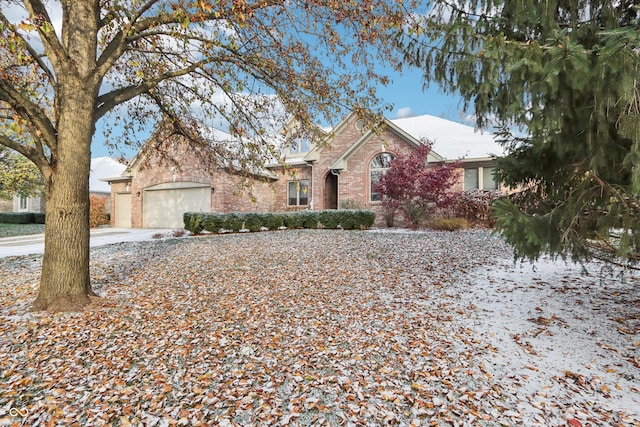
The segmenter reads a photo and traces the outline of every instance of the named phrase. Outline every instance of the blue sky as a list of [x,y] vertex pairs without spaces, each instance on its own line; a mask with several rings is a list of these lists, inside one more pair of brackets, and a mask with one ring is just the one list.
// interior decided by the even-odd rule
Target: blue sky
[[[421,72],[417,69],[405,70],[402,74],[397,73],[389,74],[392,81],[388,86],[382,86],[378,88],[380,98],[385,102],[394,105],[393,111],[386,116],[390,119],[417,116],[427,114],[448,119],[457,122],[463,122],[461,111],[462,106],[459,98],[453,95],[444,94],[436,84],[431,84],[427,90],[423,92],[423,83]],[[92,157],[111,156],[108,149],[103,145],[104,137],[101,130],[98,126],[92,146]],[[135,150],[124,151],[130,158],[135,154]]]
[[392,76],[393,83],[386,87],[379,88],[380,97],[386,101],[393,104],[394,108],[387,118],[392,119],[422,115],[427,114],[448,119],[460,123],[462,119],[460,99],[454,95],[444,94],[435,83],[430,84],[429,88],[425,91],[423,91],[421,72],[417,69],[413,69],[402,74],[396,74]]
[[[385,115],[389,119],[394,119],[418,116],[426,114],[448,119],[457,122],[463,122],[464,116],[460,111],[462,107],[459,98],[454,95],[444,94],[436,84],[432,83],[428,89],[424,90],[421,70],[414,68],[410,68],[405,64],[405,70],[401,73],[395,71],[390,66],[380,63],[375,71],[379,74],[385,74],[389,77],[391,82],[386,86],[378,86],[378,96],[384,104],[393,104],[393,110]],[[92,157],[107,156],[113,155],[103,144],[104,136],[99,122],[98,127],[94,136],[94,141],[92,147]],[[134,150],[130,149],[123,153],[129,158],[136,154]],[[139,143],[143,143],[148,136],[141,133]],[[322,126],[331,126],[326,123],[317,123]],[[313,44],[313,36],[308,41]]]
[[[464,118],[460,112],[461,106],[458,98],[452,95],[443,94],[435,84],[431,85],[427,91],[422,90],[423,83],[420,70],[414,69],[407,70],[401,74],[394,72],[388,67],[383,67],[391,79],[391,83],[387,86],[378,88],[379,97],[386,103],[393,104],[394,108],[392,112],[387,114],[387,118],[392,119],[428,114],[459,122]],[[103,145],[105,139],[102,128],[103,123],[98,122],[92,145],[92,157],[110,156],[114,154],[109,152],[108,148]],[[25,13],[22,7],[12,6],[5,11],[18,20],[23,18]],[[54,1],[51,12],[54,22],[54,27],[58,28],[61,20],[61,14]],[[124,150],[126,157],[132,157],[136,154],[134,149]],[[143,142],[148,135],[140,135]]]

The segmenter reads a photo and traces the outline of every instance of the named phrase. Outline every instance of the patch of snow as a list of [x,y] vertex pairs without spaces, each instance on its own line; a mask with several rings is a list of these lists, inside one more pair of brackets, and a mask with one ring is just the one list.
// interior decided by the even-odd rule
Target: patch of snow
[[477,337],[487,341],[494,350],[480,356],[489,373],[512,393],[511,406],[521,409],[523,425],[536,425],[538,415],[555,413],[557,423],[572,419],[585,423],[598,421],[595,425],[623,425],[598,417],[601,411],[614,411],[623,424],[640,419],[640,320],[636,311],[640,304],[640,281],[637,274],[621,270],[611,275],[611,267],[598,263],[583,265],[543,259],[533,264],[525,263],[517,265],[502,259],[482,270],[474,271],[459,288],[460,308],[470,312],[467,323]]
[[433,142],[433,151],[449,160],[481,158],[496,156],[501,156],[505,154],[504,148],[494,140],[494,135],[488,132],[477,131],[473,127],[430,115],[422,115],[413,117],[392,120],[390,121],[417,139],[425,138]]

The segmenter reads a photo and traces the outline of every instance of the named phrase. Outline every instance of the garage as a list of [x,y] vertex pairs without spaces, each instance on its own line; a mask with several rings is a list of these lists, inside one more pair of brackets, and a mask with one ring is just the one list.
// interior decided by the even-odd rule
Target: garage
[[143,193],[143,228],[171,228],[180,229],[184,228],[183,217],[184,212],[210,212],[211,208],[211,188],[209,185],[192,182],[173,182],[156,185],[146,188]]

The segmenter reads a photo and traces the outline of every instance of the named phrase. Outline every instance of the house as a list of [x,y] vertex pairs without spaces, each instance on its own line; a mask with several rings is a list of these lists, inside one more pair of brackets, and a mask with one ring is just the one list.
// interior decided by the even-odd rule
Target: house
[[[148,144],[161,142],[164,148],[170,150],[170,157],[153,150],[142,151],[121,175],[104,179],[111,184],[111,202],[114,207],[111,225],[115,227],[156,228],[183,228],[182,216],[185,211],[219,212],[281,211],[307,209],[319,210],[357,207],[377,211],[377,224],[383,224],[380,197],[373,189],[372,185],[390,164],[391,160],[400,154],[407,154],[428,139],[433,145],[428,162],[450,162],[462,159],[460,189],[497,189],[498,185],[493,178],[492,158],[503,153],[501,146],[494,141],[492,135],[478,133],[471,127],[432,116],[423,116],[394,120],[386,120],[380,128],[372,130],[355,114],[351,114],[335,127],[326,133],[323,141],[316,143],[304,137],[295,138],[284,150],[284,161],[270,164],[265,171],[246,174],[235,173],[229,165],[214,165],[203,151],[194,152],[190,147],[160,131],[155,132]],[[282,132],[294,132],[295,124],[290,123]]]
[[45,213],[45,196],[41,195],[31,196],[31,197],[20,195],[14,195],[12,202],[12,212],[22,212]]
[[0,212],[12,212],[13,208],[13,200],[9,199],[0,198]]
[[[114,208],[111,217],[111,226],[121,228],[183,228],[183,213],[187,211],[218,212],[229,212],[272,211],[277,207],[273,203],[274,198],[271,184],[278,179],[268,172],[251,174],[232,173],[233,164],[217,165],[215,156],[203,149],[199,150],[188,144],[181,143],[181,137],[173,135],[161,126],[151,137],[143,149],[131,162],[121,175],[104,179],[111,187],[111,204]],[[212,137],[219,142],[233,142],[230,135],[218,130]],[[161,146],[161,150],[147,149],[151,144],[155,147]]]
[[[110,195],[111,190],[108,184],[100,179],[120,174],[123,172],[126,166],[108,157],[99,157],[91,159],[91,171],[89,181],[89,190],[91,195],[109,198],[106,207],[109,212]],[[12,201],[5,202],[6,211],[11,212],[26,212],[41,213],[45,212],[45,199],[44,195],[30,197],[15,195]]]

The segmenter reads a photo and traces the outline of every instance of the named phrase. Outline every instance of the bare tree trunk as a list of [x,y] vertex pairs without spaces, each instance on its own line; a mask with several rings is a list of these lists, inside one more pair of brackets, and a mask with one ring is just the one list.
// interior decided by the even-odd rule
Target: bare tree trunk
[[66,97],[68,104],[60,118],[58,138],[58,155],[54,162],[51,175],[46,184],[46,202],[45,247],[40,287],[38,296],[33,305],[34,310],[65,311],[79,310],[90,301],[88,296],[92,294],[89,271],[89,198],[90,146],[92,131],[92,119],[85,116],[92,114],[92,105],[89,100],[89,109],[84,98],[77,93],[75,97]]
[[96,34],[99,17],[99,1],[88,0],[84,2],[62,3],[64,24],[62,38],[64,50],[72,60],[65,63],[60,62],[57,70],[58,86],[55,103],[57,136],[55,146],[51,147],[50,173],[46,178],[46,201],[45,248],[39,293],[33,305],[34,310],[65,311],[79,310],[90,302],[89,296],[93,294],[90,283],[89,264],[89,180],[91,156],[91,142],[94,131],[94,111],[97,93],[100,83],[94,75],[97,46]]

